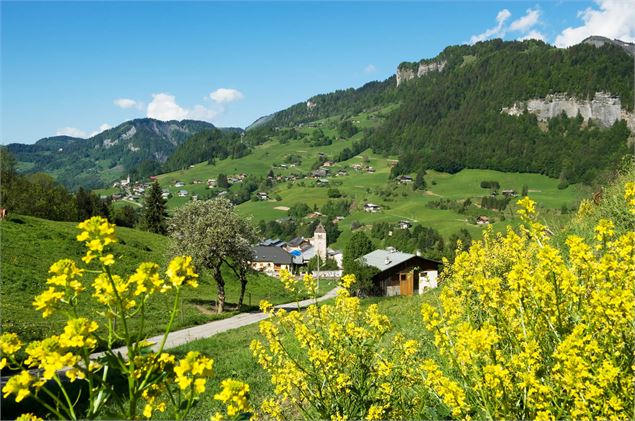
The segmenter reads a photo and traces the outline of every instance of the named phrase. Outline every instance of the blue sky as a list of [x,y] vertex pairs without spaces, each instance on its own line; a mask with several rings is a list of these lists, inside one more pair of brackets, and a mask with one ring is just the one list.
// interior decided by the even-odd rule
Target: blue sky
[[433,57],[448,45],[474,42],[480,39],[538,37],[558,46],[572,45],[593,32],[632,41],[635,37],[635,3],[631,1],[601,0],[594,2],[346,2],[315,3],[311,2],[133,2],[1,2],[1,143],[31,143],[43,137],[64,133],[85,136],[137,117],[206,119],[220,126],[246,126],[261,116],[280,110],[315,95],[388,78],[400,62]]

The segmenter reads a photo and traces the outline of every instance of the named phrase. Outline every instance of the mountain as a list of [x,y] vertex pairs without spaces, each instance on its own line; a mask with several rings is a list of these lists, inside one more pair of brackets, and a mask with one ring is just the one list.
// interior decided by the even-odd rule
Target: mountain
[[317,96],[257,121],[258,128],[297,127],[325,117],[337,117],[342,120],[355,113],[383,105],[398,104],[379,127],[368,131],[355,149],[359,151],[370,148],[377,153],[400,156],[399,162],[393,169],[393,176],[432,169],[453,173],[465,168],[475,168],[517,172],[533,172],[561,178],[563,186],[570,182],[592,183],[610,174],[624,155],[633,154],[628,144],[635,131],[633,53],[635,45],[599,37],[591,37],[581,43],[566,49],[560,49],[537,40],[515,41],[492,40],[471,45],[448,46],[437,57],[399,64],[394,76],[380,82],[372,82],[358,89],[350,89]]
[[[76,138],[67,136],[58,136],[41,139],[32,145],[16,144],[7,145],[8,149],[23,166],[32,172],[39,171],[50,173],[69,188],[81,186],[89,188],[99,187],[111,182],[127,172],[134,171],[142,164],[151,170],[160,166],[186,139],[195,134],[206,130],[215,129],[214,125],[206,122],[192,120],[174,121],[163,121],[147,118],[142,118],[125,122],[87,139]],[[227,129],[231,133],[241,129]]]

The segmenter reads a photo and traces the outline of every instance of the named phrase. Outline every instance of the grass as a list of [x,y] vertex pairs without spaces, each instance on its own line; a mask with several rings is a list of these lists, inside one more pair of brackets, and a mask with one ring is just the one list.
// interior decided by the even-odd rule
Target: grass
[[[47,319],[42,319],[41,315],[31,304],[35,296],[47,288],[45,283],[50,265],[59,259],[70,258],[79,262],[85,251],[82,245],[74,239],[78,232],[76,223],[50,221],[32,217],[13,215],[0,223],[0,234],[1,238],[0,253],[2,260],[0,271],[2,282],[0,311],[3,329],[18,332],[24,340],[38,339],[60,331],[65,319],[62,314],[55,314]],[[216,294],[216,284],[205,270],[201,275],[199,289],[185,288],[182,295],[181,309],[176,318],[174,329],[200,324],[237,314],[234,309],[239,295],[240,285],[231,271],[225,268],[227,311],[219,316],[212,307]],[[114,246],[114,253],[118,260],[114,268],[115,273],[124,276],[130,275],[140,262],[153,261],[165,267],[166,237],[133,229],[117,228],[119,243]],[[255,310],[260,300],[266,299],[275,304],[293,301],[293,297],[284,290],[277,280],[261,274],[252,274],[249,279],[243,310]],[[150,301],[146,315],[150,334],[160,334],[168,320],[172,295],[154,296]],[[80,308],[82,313],[101,320],[97,308],[91,307],[89,300],[90,286],[81,298]],[[92,279],[89,274],[85,283],[89,284]],[[331,284],[324,283],[323,290]]]

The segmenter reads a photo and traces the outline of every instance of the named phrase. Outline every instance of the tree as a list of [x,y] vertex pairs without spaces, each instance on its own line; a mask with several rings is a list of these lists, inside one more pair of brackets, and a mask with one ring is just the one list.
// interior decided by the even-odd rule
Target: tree
[[353,268],[353,262],[360,257],[373,251],[375,248],[372,242],[363,231],[358,231],[353,234],[350,239],[344,250],[343,261],[343,268],[345,273],[352,273],[351,269]]
[[524,197],[528,196],[528,186],[529,185],[525,184],[522,187],[521,196]]
[[217,313],[223,313],[225,302],[225,282],[221,269],[222,265],[226,264],[236,271],[241,281],[241,286],[246,287],[247,263],[251,257],[251,245],[255,239],[255,231],[249,227],[248,221],[244,220],[235,213],[233,204],[225,198],[218,198],[208,201],[192,201],[177,209],[169,222],[169,232],[172,239],[171,253],[175,255],[181,254],[190,255],[199,269],[206,269],[210,270],[217,286]]
[[166,206],[166,201],[162,196],[162,191],[158,182],[154,181],[150,190],[146,197],[144,211],[144,223],[145,229],[151,232],[164,235],[167,233],[166,222],[167,215]]
[[413,190],[425,190],[427,186],[424,177],[424,173],[422,172],[418,172],[416,176],[415,180],[413,184]]
[[227,188],[229,187],[229,183],[226,175],[222,173],[220,173],[217,178],[217,183],[218,187],[223,188]]
[[136,208],[130,205],[125,205],[118,208],[114,211],[114,221],[117,226],[127,227],[132,228],[137,224],[139,217],[138,212]]

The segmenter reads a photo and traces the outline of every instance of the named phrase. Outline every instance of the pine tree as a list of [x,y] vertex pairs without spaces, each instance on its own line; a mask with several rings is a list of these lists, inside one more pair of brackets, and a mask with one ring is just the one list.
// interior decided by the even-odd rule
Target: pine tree
[[166,201],[162,196],[162,191],[159,183],[155,180],[149,192],[146,196],[144,212],[144,221],[145,229],[151,232],[164,235],[167,233],[166,222],[167,213],[166,210]]

